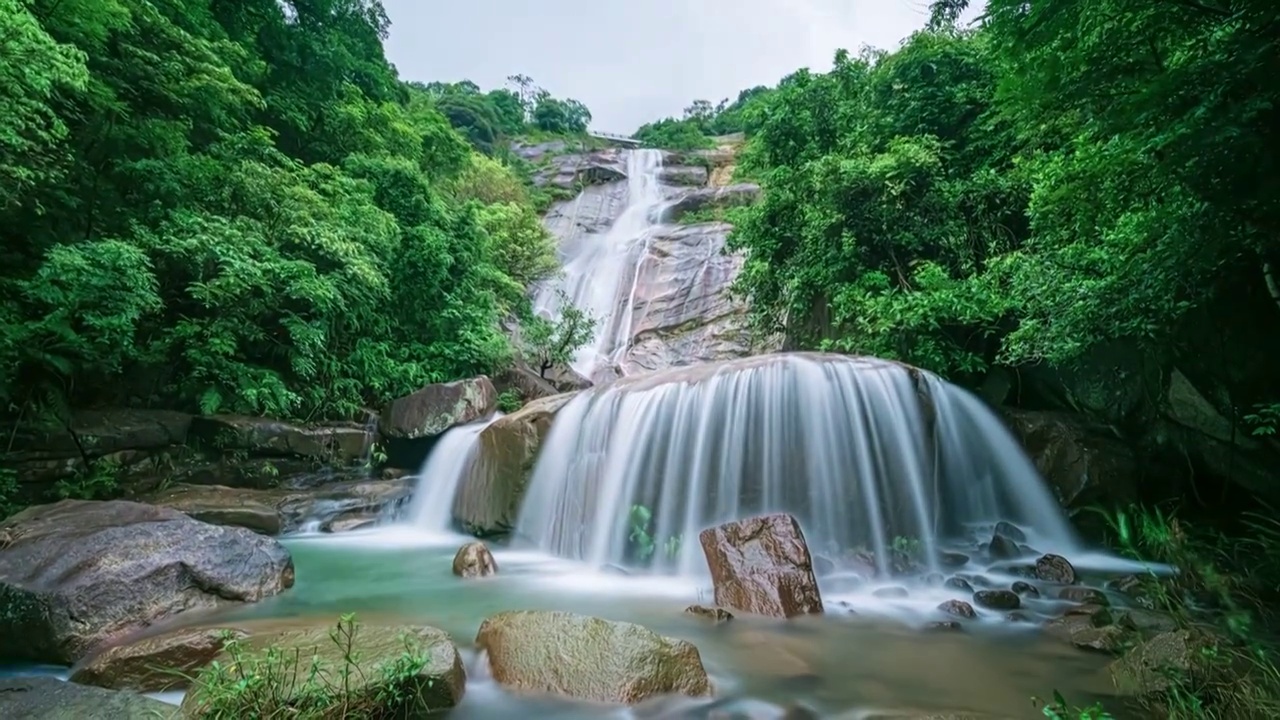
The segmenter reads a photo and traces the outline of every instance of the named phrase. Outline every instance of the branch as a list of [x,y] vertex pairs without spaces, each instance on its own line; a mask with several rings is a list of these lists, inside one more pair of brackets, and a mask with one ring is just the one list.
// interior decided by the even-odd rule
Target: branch
[[1264,261],[1262,265],[1262,271],[1264,280],[1269,293],[1273,301],[1280,310],[1280,281],[1277,280],[1275,269],[1269,261]]

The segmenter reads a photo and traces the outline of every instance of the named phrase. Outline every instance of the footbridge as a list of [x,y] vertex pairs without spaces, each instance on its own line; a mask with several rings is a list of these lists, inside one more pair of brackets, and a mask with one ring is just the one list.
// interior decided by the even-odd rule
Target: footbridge
[[615,144],[627,147],[639,147],[642,142],[630,136],[613,133],[592,130],[587,132],[589,136],[605,140]]

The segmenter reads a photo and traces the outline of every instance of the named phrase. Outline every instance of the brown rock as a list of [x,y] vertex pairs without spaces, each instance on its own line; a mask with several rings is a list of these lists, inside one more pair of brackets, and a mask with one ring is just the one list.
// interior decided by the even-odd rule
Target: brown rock
[[353,462],[362,458],[372,438],[368,428],[357,424],[335,425],[297,425],[268,418],[232,415],[215,415],[192,418],[190,426],[189,438],[205,449],[228,453],[240,450],[255,457],[295,457],[328,463],[344,464]]
[[634,704],[656,695],[676,693],[697,697],[711,694],[711,686],[696,647],[686,641],[663,637],[638,625],[561,612],[514,611],[501,613],[483,621],[476,638],[476,645],[487,654],[494,680],[516,690],[551,693],[597,702]]
[[454,515],[468,532],[483,536],[509,531],[514,526],[529,476],[542,441],[548,432],[557,413],[574,397],[575,393],[567,393],[529,402],[516,412],[498,419],[481,432],[475,458],[460,486],[454,502]]
[[1021,581],[1012,583],[1011,590],[1017,594],[1035,598],[1040,596],[1040,591],[1034,586],[1028,583]]
[[998,610],[1011,610],[1018,609],[1021,605],[1020,599],[1016,593],[1008,590],[982,590],[975,593],[973,597],[974,603],[982,607]]
[[945,630],[946,631],[958,631],[963,629],[963,626],[958,621],[936,621],[929,623],[926,627],[926,629],[937,631]]
[[955,589],[970,593],[974,592],[974,587],[966,579],[958,577],[950,577],[944,583],[944,587]]
[[223,634],[228,632],[233,639],[243,639],[248,633],[232,628],[184,628],[172,632],[144,637],[136,641],[112,646],[94,654],[73,669],[70,678],[72,682],[120,690],[130,690],[140,692],[159,692],[187,685],[191,676],[214,660],[224,648]]
[[806,614],[821,614],[823,609],[810,554],[798,522],[788,514],[770,514],[728,523],[701,531],[699,538],[712,576],[716,605],[755,614],[788,618]]
[[496,561],[488,547],[482,542],[477,541],[467,543],[460,548],[453,559],[452,570],[454,575],[464,578],[488,577],[497,573],[498,569]]
[[1089,604],[1105,606],[1110,604],[1106,595],[1100,591],[1092,588],[1082,587],[1068,587],[1062,589],[1058,594],[1059,599],[1067,600],[1084,604]]
[[1104,614],[1090,615],[1072,614],[1051,620],[1044,624],[1043,628],[1046,633],[1064,640],[1080,648],[1108,652],[1118,652],[1123,648],[1127,633],[1119,626],[1103,622],[1110,619]]
[[111,690],[70,682],[47,676],[0,678],[0,717],[10,720],[171,720],[178,717],[177,707],[133,692]]
[[381,416],[380,429],[383,435],[390,438],[413,439],[436,436],[457,425],[466,424],[490,415],[496,407],[497,392],[489,378],[484,375],[470,379],[429,385],[412,394],[392,401]]
[[1133,501],[1137,496],[1135,480],[1140,476],[1139,464],[1132,450],[1114,438],[1114,433],[1104,426],[1091,424],[1083,417],[1066,413],[1002,409],[1005,419],[1061,503],[1068,508],[1082,507],[1097,502],[1120,505]]
[[1036,577],[1041,580],[1069,585],[1074,584],[1077,579],[1076,571],[1070,562],[1061,556],[1053,554],[1046,554],[1037,560],[1035,566]]
[[953,599],[944,602],[939,605],[937,609],[949,614],[960,617],[972,619],[976,617],[976,613],[973,607],[969,603],[959,600]]
[[700,605],[691,605],[685,609],[685,612],[691,614],[711,620],[717,623],[728,621],[735,617],[730,612],[721,608],[713,608]]

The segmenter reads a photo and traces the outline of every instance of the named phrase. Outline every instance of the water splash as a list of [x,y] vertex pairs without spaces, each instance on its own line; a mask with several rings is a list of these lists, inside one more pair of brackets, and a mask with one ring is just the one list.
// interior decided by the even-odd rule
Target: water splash
[[402,520],[418,531],[430,535],[450,536],[454,534],[452,527],[452,509],[457,491],[471,465],[479,443],[480,433],[504,414],[497,413],[485,420],[452,428],[440,436],[420,470],[415,488]]
[[554,280],[539,288],[534,297],[534,310],[551,318],[559,315],[562,290],[569,301],[595,318],[597,322],[592,340],[577,352],[572,368],[585,377],[595,379],[599,369],[611,363],[624,350],[629,328],[636,267],[643,256],[649,238],[666,201],[658,178],[662,163],[662,151],[651,149],[626,150],[627,198],[625,208],[604,234],[590,233],[566,239],[560,250],[563,272]]
[[930,374],[887,361],[822,354],[776,354],[636,376],[584,392],[561,410],[541,452],[517,525],[517,534],[547,552],[596,565],[639,564],[631,512],[638,505],[652,517],[644,529],[654,551],[646,563],[656,572],[702,577],[707,573],[697,534],[710,525],[766,511],[788,511],[799,517],[812,551],[831,557],[855,549],[871,550],[879,576],[889,575],[894,539],[918,543],[929,569],[937,570],[939,551],[950,542],[975,544],[975,528],[989,529],[998,519],[1016,522],[1030,530],[1028,541],[1042,551],[1074,552],[1078,543],[1062,512],[1026,455],[995,415],[974,396]]

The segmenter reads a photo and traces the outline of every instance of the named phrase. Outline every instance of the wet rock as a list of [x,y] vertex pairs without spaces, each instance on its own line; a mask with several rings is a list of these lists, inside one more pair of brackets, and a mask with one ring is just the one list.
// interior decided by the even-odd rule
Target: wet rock
[[1122,694],[1139,695],[1167,690],[1176,681],[1186,681],[1190,687],[1201,686],[1216,670],[1201,657],[1204,650],[1216,644],[1213,637],[1199,630],[1176,630],[1158,634],[1138,644],[1109,665],[1109,670],[1117,690]]
[[961,623],[957,621],[935,621],[927,624],[926,626],[926,630],[935,631],[960,631],[964,629]]
[[534,174],[533,183],[540,187],[550,186],[564,190],[575,190],[583,186],[589,186],[616,183],[627,178],[625,162],[617,149],[607,149],[586,153],[546,153],[539,157],[544,166]]
[[974,587],[966,579],[958,577],[952,577],[945,580],[944,587],[963,591],[967,593],[974,593]]
[[172,508],[199,520],[215,524],[247,528],[264,534],[277,534],[298,529],[305,521],[319,521],[324,531],[340,531],[333,528],[351,529],[357,523],[344,521],[356,519],[366,521],[376,518],[389,506],[409,496],[412,487],[410,478],[391,481],[364,481],[335,483],[297,490],[281,488],[271,489],[236,488],[219,485],[176,485],[140,499],[150,504]]
[[269,496],[260,493],[222,486],[175,486],[148,500],[154,504],[172,508],[200,521],[212,524],[245,528],[267,535],[279,535],[284,528],[284,518]]
[[659,172],[658,178],[661,183],[668,185],[701,187],[707,185],[709,178],[709,172],[704,166],[676,165],[674,166],[663,166]]
[[758,185],[747,183],[742,183],[721,187],[701,188],[688,193],[673,205],[668,211],[670,221],[675,222],[687,214],[714,208],[725,208],[748,205],[754,202],[759,196],[761,191]]
[[1035,566],[1031,565],[1014,564],[1001,567],[995,570],[1008,575],[1030,579],[1038,579]]
[[1024,612],[1011,612],[1006,615],[1006,621],[1013,623],[1021,623],[1030,622],[1031,618]]
[[338,518],[322,523],[320,527],[321,532],[336,534],[371,528],[377,525],[378,518],[366,515],[353,515]]
[[905,598],[909,596],[909,592],[906,588],[897,586],[879,588],[873,591],[873,596],[881,598]]
[[926,574],[923,578],[923,582],[930,587],[935,587],[942,586],[944,583],[946,578],[940,573],[936,572],[932,572]]
[[1114,621],[1113,615],[1109,607],[1103,605],[1091,604],[1086,604],[1071,607],[1063,612],[1063,616],[1081,616],[1089,618],[1091,623],[1096,626],[1102,626],[1112,624]]
[[1007,590],[981,590],[974,593],[973,600],[975,604],[981,607],[997,610],[1011,610],[1018,609],[1021,605],[1020,598],[1014,592]]
[[[421,717],[454,707],[464,696],[466,676],[462,660],[450,636],[442,630],[426,626],[404,626],[360,623],[354,626],[354,634],[349,642],[352,655],[358,658],[358,670],[341,680],[351,701],[378,697],[377,717]],[[252,634],[244,643],[253,654],[261,653],[267,648],[274,648],[285,656],[302,658],[302,672],[306,672],[314,662],[321,673],[336,679],[347,665],[345,639],[341,643],[333,641],[334,625],[326,624],[274,633]],[[277,686],[263,689],[286,705],[296,701],[305,684],[287,676],[276,678]],[[421,668],[409,679],[400,678],[392,685],[383,669],[403,662],[407,653],[421,661]],[[184,717],[200,717],[203,713],[205,700],[198,691],[185,695],[181,707]],[[215,659],[224,665],[231,658],[224,652]],[[194,686],[201,686],[198,675]]]
[[514,611],[501,613],[484,620],[475,639],[477,647],[487,652],[494,681],[522,691],[553,693],[596,702],[635,704],[654,695],[677,693],[697,697],[711,694],[711,686],[696,647],[686,641],[663,637],[638,625],[561,612]]
[[1146,634],[1168,632],[1178,629],[1178,623],[1170,615],[1140,608],[1112,609],[1112,613],[1116,618],[1116,622],[1123,627]]
[[1075,583],[1077,579],[1076,571],[1070,562],[1061,556],[1053,554],[1047,554],[1037,559],[1035,566],[1035,575],[1040,580],[1070,585]]
[[1017,543],[1025,543],[1028,539],[1024,531],[1009,522],[1001,521],[995,526],[993,535],[1006,538]]
[[968,603],[960,600],[953,599],[944,602],[939,605],[937,609],[948,614],[963,618],[972,619],[976,617],[976,612],[972,606]]
[[1025,582],[1019,581],[1012,584],[1011,590],[1021,596],[1025,596],[1033,598],[1038,598],[1040,595],[1040,591],[1034,586]]
[[497,420],[485,428],[480,434],[476,456],[460,485],[454,504],[454,517],[472,534],[486,536],[507,532],[514,526],[525,488],[541,443],[549,431],[555,415],[575,396],[572,392],[529,402],[518,411]]
[[942,552],[939,556],[939,562],[943,567],[956,568],[966,565],[970,560],[969,556],[962,553],[954,552]]
[[171,705],[135,693],[114,691],[60,680],[50,677],[17,677],[13,678],[0,678],[0,717],[16,720],[130,720],[148,718],[162,720],[177,717],[177,709]]
[[72,664],[94,645],[181,612],[233,602],[253,602],[293,586],[294,567],[288,551],[276,541],[245,529],[213,525],[197,521],[172,509],[124,501],[100,502],[66,500],[25,510],[5,523],[19,537],[0,554],[0,637],[7,639],[0,648],[0,660]]
[[358,424],[336,425],[297,425],[268,418],[231,415],[212,415],[192,418],[189,437],[203,449],[227,453],[241,451],[255,457],[296,457],[329,464],[349,464],[362,458],[373,439],[368,429]]
[[691,614],[711,620],[718,623],[731,620],[735,617],[728,611],[717,607],[708,607],[700,605],[691,605],[685,609],[685,612]]
[[1069,508],[1080,508],[1096,503],[1121,507],[1137,499],[1136,481],[1141,475],[1139,463],[1132,450],[1114,437],[1114,433],[1103,425],[1091,423],[1081,416],[1065,413],[1007,409],[1001,409],[1005,419],[1063,506]]
[[211,663],[222,652],[224,645],[224,632],[237,641],[248,636],[246,632],[233,628],[184,628],[163,634],[147,636],[135,641],[109,646],[88,657],[72,670],[70,677],[72,682],[114,689],[142,692],[160,692],[187,685],[188,678]]
[[1069,614],[1046,622],[1043,626],[1045,632],[1070,643],[1082,649],[1095,650],[1106,652],[1118,652],[1123,649],[1127,634],[1123,628],[1109,623],[1110,617],[1104,612],[1091,614]]
[[826,576],[835,572],[837,567],[834,561],[823,556],[815,555],[812,558],[815,574],[820,577]]
[[455,576],[466,578],[488,577],[497,573],[498,569],[496,561],[491,552],[484,543],[476,541],[467,543],[460,548],[455,555],[452,565],[452,571]]
[[1091,604],[1105,606],[1110,604],[1109,600],[1105,594],[1098,590],[1091,588],[1077,586],[1064,588],[1058,593],[1058,598],[1061,599],[1084,604]]
[[701,531],[699,538],[712,576],[716,605],[755,614],[788,618],[806,614],[822,614],[823,608],[808,549],[798,522],[789,514],[770,514],[735,521]]
[[1021,555],[1022,552],[1017,542],[1002,535],[994,535],[988,546],[988,552],[993,559],[1004,560],[1015,558]]
[[381,415],[380,432],[389,438],[410,440],[437,436],[452,427],[472,422],[492,414],[496,406],[497,393],[490,379],[484,375],[471,379],[429,385],[411,394],[392,401]]

